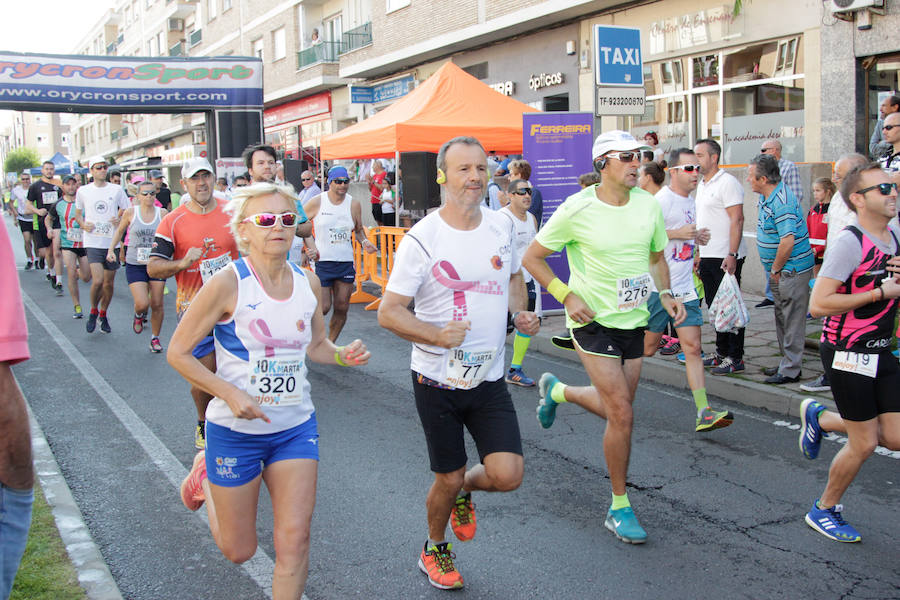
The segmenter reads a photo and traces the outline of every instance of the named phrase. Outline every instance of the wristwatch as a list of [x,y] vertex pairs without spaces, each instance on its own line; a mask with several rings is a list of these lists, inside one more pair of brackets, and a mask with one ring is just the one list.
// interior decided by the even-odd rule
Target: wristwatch
[[738,257],[738,253],[736,252],[732,252],[728,253],[728,256],[734,257],[736,260]]

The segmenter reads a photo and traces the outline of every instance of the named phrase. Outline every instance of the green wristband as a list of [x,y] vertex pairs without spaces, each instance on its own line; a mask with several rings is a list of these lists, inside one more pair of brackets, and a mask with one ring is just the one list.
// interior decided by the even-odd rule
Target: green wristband
[[337,348],[334,355],[335,361],[337,365],[344,367],[348,367],[351,365],[345,364],[341,358],[340,353],[344,348],[344,346],[342,346]]

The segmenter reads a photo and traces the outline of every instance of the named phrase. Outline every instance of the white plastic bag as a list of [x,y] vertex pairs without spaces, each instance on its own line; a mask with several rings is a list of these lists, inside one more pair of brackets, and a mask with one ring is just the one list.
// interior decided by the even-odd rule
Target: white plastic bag
[[746,327],[750,320],[748,311],[742,297],[738,282],[735,276],[726,272],[720,284],[717,292],[709,308],[711,322],[717,332],[727,332],[736,333],[738,329]]

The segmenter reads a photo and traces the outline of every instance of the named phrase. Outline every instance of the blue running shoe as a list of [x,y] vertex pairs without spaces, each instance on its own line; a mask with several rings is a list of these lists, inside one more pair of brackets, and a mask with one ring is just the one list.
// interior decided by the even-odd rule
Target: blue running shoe
[[823,431],[820,426],[818,420],[819,414],[825,410],[824,406],[816,400],[807,398],[801,405],[801,424],[799,440],[799,446],[804,456],[811,460],[817,458],[820,448]]
[[543,428],[549,428],[554,424],[556,408],[558,404],[551,398],[551,392],[554,386],[559,383],[559,379],[550,373],[545,371],[539,379],[539,388],[540,398],[537,410],[537,418]]
[[[686,358],[684,352],[677,353],[676,359],[682,364],[686,364]],[[704,366],[708,366],[706,363],[707,360],[704,352],[701,351],[701,359],[704,363]]]
[[637,520],[631,507],[624,508],[615,510],[609,509],[605,522],[605,526],[621,540],[627,543],[636,544],[641,544],[645,542],[647,536],[646,532],[640,525]]
[[535,385],[535,381],[531,378],[525,375],[521,368],[515,369],[510,368],[506,374],[505,381],[508,383],[525,387],[532,387]]
[[86,322],[86,333],[93,333],[96,327],[98,315],[94,314],[95,313],[90,313]]
[[818,500],[806,515],[805,520],[808,525],[823,535],[833,540],[848,543],[861,542],[861,535],[850,525],[844,520],[841,514],[843,506],[838,504],[830,508],[818,508]]

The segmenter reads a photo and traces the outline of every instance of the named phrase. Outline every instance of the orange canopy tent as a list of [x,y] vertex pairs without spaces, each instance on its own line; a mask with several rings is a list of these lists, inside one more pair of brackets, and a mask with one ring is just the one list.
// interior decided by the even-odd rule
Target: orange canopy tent
[[472,136],[480,140],[486,150],[506,154],[518,154],[522,152],[522,114],[526,112],[540,112],[530,106],[501,94],[464,71],[452,62],[448,62],[409,94],[374,116],[331,135],[323,137],[321,141],[321,156],[324,160],[347,158],[368,158],[392,156],[397,152],[429,151],[436,152],[445,141],[460,135]]

